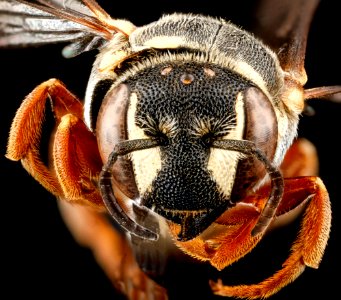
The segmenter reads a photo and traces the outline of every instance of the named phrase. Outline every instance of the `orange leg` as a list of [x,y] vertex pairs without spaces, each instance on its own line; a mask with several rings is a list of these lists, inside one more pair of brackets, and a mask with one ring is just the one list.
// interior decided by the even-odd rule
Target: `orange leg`
[[284,178],[288,178],[302,176],[317,176],[318,174],[319,165],[316,148],[311,142],[303,138],[298,138],[289,149],[286,154],[284,160],[281,165],[281,169]]
[[[297,278],[304,270],[306,266],[317,268],[321,260],[329,237],[331,222],[331,213],[329,197],[323,182],[317,177],[300,177],[286,180],[285,191],[285,197],[280,208],[278,210],[278,214],[284,214],[291,206],[295,202],[299,199],[302,199],[298,202],[304,203],[304,199],[310,199],[304,214],[301,228],[299,234],[292,247],[291,252],[287,260],[283,263],[283,268],[272,276],[257,284],[249,285],[227,286],[223,285],[221,281],[215,282],[210,282],[211,287],[215,294],[223,296],[252,299],[265,298],[270,296]],[[300,198],[305,195],[307,197]]]
[[[258,284],[251,285],[229,286],[224,286],[221,281],[210,283],[212,288],[215,293],[220,295],[254,299],[261,297],[268,297],[276,292],[299,276],[304,270],[306,266],[317,268],[323,254],[329,235],[331,220],[331,213],[329,197],[325,187],[320,179],[316,177],[300,177],[300,178],[285,179],[285,191],[284,196],[276,214],[278,218],[274,220],[273,225],[276,225],[282,217],[290,214],[286,212],[304,208],[304,204],[307,203],[300,232],[291,250],[291,254],[287,260],[283,263],[283,268],[271,277]],[[282,173],[286,177],[317,175],[318,171],[318,161],[315,147],[307,140],[302,138],[295,141],[287,153],[281,166]],[[266,189],[258,192],[257,196],[260,198]],[[260,203],[259,199],[253,203]],[[222,253],[217,257],[224,257]],[[226,263],[230,264],[232,262],[228,261]]]
[[[50,192],[58,197],[62,197],[70,201],[91,204],[99,207],[103,207],[102,201],[93,180],[100,172],[102,163],[98,152],[96,139],[83,123],[83,105],[58,79],[51,79],[36,87],[25,99],[16,114],[11,127],[6,156],[12,160],[20,160],[27,171]],[[49,167],[43,163],[39,147],[41,138],[41,134],[44,123],[46,101],[50,101],[52,111],[55,118],[55,134],[51,134],[54,147],[52,158],[53,165]]]
[[97,180],[102,164],[98,150],[96,138],[86,127],[82,120],[71,114],[67,114],[62,117],[55,133],[53,147],[53,160],[56,175],[61,186],[66,200],[76,203],[84,203],[99,207],[103,207],[102,199],[97,186]]

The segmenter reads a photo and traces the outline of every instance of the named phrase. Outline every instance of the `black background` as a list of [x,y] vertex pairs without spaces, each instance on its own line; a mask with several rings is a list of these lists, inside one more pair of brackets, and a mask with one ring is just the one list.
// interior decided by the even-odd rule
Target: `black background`
[[[31,297],[35,299],[45,299],[51,297],[117,299],[115,292],[103,273],[96,264],[89,250],[82,248],[76,244],[60,218],[54,197],[46,191],[24,171],[20,163],[7,160],[4,156],[10,124],[16,110],[27,93],[40,83],[52,77],[60,78],[69,88],[82,99],[95,52],[87,53],[70,60],[62,58],[60,52],[63,46],[55,45],[32,49],[0,50],[0,67],[1,71],[0,90],[0,131],[1,242],[1,284],[2,294],[8,295],[2,299],[13,299],[19,297]],[[320,176],[324,181],[329,191],[333,210],[332,231],[324,258],[318,270],[307,269],[298,279],[275,295],[272,299],[288,299],[299,294],[307,298],[331,297],[339,293],[339,287],[332,282],[340,266],[340,246],[336,241],[341,232],[340,219],[340,164],[339,147],[341,108],[338,104],[315,100],[311,102],[317,113],[312,117],[302,117],[299,134],[308,138],[316,145],[320,159]],[[308,41],[306,64],[308,79],[307,87],[340,84],[340,73],[341,67],[340,48],[337,44],[341,29],[337,7],[330,1],[322,1],[313,21]],[[178,11],[208,14],[228,18],[248,30],[255,1],[225,1],[223,9],[221,1],[169,1],[123,2],[102,0],[98,2],[114,17],[128,19],[136,25],[142,25],[158,19],[162,13]],[[247,265],[242,272],[248,272],[248,267],[262,275],[262,264],[274,263],[278,255],[275,250],[265,253],[261,249],[256,251],[259,256],[254,265]],[[276,243],[288,237],[281,231],[276,238]],[[189,295],[191,290],[185,288],[180,294]],[[235,276],[242,283],[243,273]]]

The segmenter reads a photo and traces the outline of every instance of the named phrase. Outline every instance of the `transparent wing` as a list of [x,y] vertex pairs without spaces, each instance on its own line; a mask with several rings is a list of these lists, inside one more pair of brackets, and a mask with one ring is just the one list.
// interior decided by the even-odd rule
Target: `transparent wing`
[[67,42],[73,43],[63,52],[64,56],[71,57],[92,49],[101,47],[104,43],[112,38],[116,33],[120,32],[127,35],[135,28],[131,23],[123,20],[114,20],[93,0],[17,0],[0,1],[0,47],[12,47],[36,45],[41,45],[50,43]]

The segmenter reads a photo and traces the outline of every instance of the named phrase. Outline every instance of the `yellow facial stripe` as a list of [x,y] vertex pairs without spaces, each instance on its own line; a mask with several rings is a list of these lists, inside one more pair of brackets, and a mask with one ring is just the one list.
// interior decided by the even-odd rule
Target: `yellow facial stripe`
[[[152,183],[158,172],[161,168],[161,159],[159,147],[149,149],[131,152],[131,159],[133,166],[135,177],[136,182],[139,192],[141,195],[149,189]],[[144,131],[135,124],[135,120],[137,103],[138,99],[136,94],[132,92],[130,99],[130,103],[128,109],[128,114],[127,118],[128,122],[127,126],[128,136],[128,140],[139,139],[144,139],[149,138],[145,135]]]
[[[226,197],[230,196],[233,185],[239,158],[242,157],[242,154],[238,152],[212,148],[208,163],[208,169],[211,173],[213,178],[216,182],[220,190]],[[231,130],[223,139],[242,139],[244,130],[244,121],[245,117],[244,110],[244,106],[242,98],[242,94],[238,94],[236,102],[236,118],[237,122],[236,127]]]

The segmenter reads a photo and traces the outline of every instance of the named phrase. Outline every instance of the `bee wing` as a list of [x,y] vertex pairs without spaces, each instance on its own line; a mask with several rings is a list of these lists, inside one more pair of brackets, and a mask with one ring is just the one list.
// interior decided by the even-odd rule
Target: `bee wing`
[[[260,0],[258,6],[256,13],[256,21],[254,33],[264,40],[277,54],[282,68],[294,82],[298,82],[303,87],[308,79],[304,68],[307,41],[310,25],[320,1],[316,0]],[[304,90],[304,99],[322,98],[337,102],[341,102],[341,85],[320,87]]]
[[258,6],[256,13],[256,19],[255,34],[264,40],[278,55],[283,70],[294,75],[295,79],[304,84],[306,80],[306,75],[304,65],[308,33],[312,19],[319,2],[318,0],[260,0]]
[[0,47],[12,47],[36,45],[42,45],[51,43],[66,42],[72,42],[69,46],[64,49],[63,55],[67,57],[72,57],[95,48],[99,48],[119,32],[127,36],[135,29],[135,26],[129,22],[124,20],[114,20],[93,0],[35,0],[31,1],[25,0],[6,0],[0,2]]

